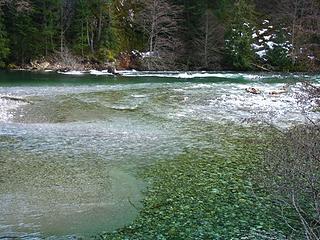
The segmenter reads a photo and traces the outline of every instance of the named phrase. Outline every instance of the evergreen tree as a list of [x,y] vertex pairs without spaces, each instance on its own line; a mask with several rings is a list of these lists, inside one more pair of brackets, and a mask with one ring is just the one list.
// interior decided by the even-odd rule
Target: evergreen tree
[[288,71],[293,68],[293,63],[291,59],[289,54],[290,50],[290,44],[288,40],[289,38],[288,34],[284,32],[285,31],[281,29],[274,34],[275,38],[273,41],[275,43],[272,48],[267,51],[267,55],[266,57],[269,64],[276,68],[276,70],[284,71]]
[[236,69],[242,70],[246,70],[251,69],[255,59],[254,52],[251,46],[253,42],[252,33],[253,35],[253,28],[255,24],[255,9],[253,3],[249,0],[237,0],[234,5],[232,12],[230,13],[231,19],[226,36],[226,62]]
[[0,11],[0,67],[4,67],[5,63],[4,63],[6,59],[10,52],[10,48],[9,50],[7,35],[4,28],[3,22],[1,8]]
[[[194,70],[223,68],[245,70],[251,69],[255,64],[256,59],[252,46],[253,40],[252,36],[256,15],[265,17],[291,34],[286,41],[290,41],[289,54],[280,39],[275,39],[276,43],[274,48],[267,51],[266,61],[277,69],[288,69],[288,55],[296,66],[310,62],[316,63],[320,57],[319,33],[320,5],[319,0],[269,0],[263,1],[251,0],[104,0],[0,0],[0,65],[9,62],[20,64],[27,63],[31,60],[54,53],[61,53],[62,60],[73,54],[80,56],[85,59],[101,62],[113,60],[118,54],[135,50],[152,52],[155,57],[143,59],[149,69],[189,69]],[[276,32],[270,33],[275,36]]]
[[35,6],[35,11],[37,16],[37,20],[40,26],[39,27],[41,36],[44,41],[42,41],[43,47],[43,52],[45,56],[55,51],[57,47],[57,37],[59,33],[59,28],[58,30],[59,22],[59,0],[39,0],[33,2],[37,3]]
[[4,11],[8,36],[10,41],[11,55],[11,60],[18,63],[23,64],[27,63],[33,58],[41,55],[42,41],[40,36],[38,22],[34,21],[34,9],[32,5],[27,6],[23,4],[17,4],[20,2],[16,2],[8,2]]
[[146,37],[142,31],[139,25],[138,17],[143,7],[143,1],[137,0],[129,0],[125,1],[121,0],[114,0],[113,7],[113,13],[114,19],[113,24],[115,29],[118,48],[118,52],[129,51],[136,49],[137,50],[143,50],[145,41],[146,41]]

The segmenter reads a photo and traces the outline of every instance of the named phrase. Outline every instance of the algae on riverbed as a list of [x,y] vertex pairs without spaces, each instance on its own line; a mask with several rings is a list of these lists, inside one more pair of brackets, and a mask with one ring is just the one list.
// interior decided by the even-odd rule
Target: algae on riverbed
[[[229,134],[233,131],[224,127],[226,131],[222,143],[224,154],[216,152],[212,149],[203,150],[188,150],[174,160],[159,162],[152,166],[143,170],[141,174],[150,184],[144,200],[144,207],[139,216],[132,224],[113,233],[106,233],[99,236],[100,239],[265,239],[260,236],[277,235],[277,239],[281,239],[281,230],[286,230],[284,225],[279,220],[276,214],[276,210],[267,195],[252,179],[253,175],[261,173],[258,168],[262,150],[265,146],[263,135],[244,128],[237,130],[238,134]],[[261,238],[255,237],[259,235]]]

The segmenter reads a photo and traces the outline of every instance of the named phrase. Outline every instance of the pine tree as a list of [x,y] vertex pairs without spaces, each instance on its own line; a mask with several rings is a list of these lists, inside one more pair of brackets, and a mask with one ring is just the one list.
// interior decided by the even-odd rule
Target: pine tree
[[253,3],[249,0],[237,0],[234,5],[234,7],[230,15],[231,16],[230,22],[226,36],[226,62],[236,69],[243,70],[247,70],[251,69],[255,58],[254,52],[251,46],[253,42],[252,33],[253,35],[253,30],[252,30],[255,25],[255,9]]
[[1,7],[0,5],[0,67],[4,67],[6,58],[7,58],[10,52],[10,50],[8,44],[7,33],[5,31],[3,23]]
[[23,64],[27,63],[33,58],[41,55],[42,41],[40,37],[39,28],[36,21],[33,20],[34,14],[34,9],[32,5],[28,2],[17,2],[13,1],[6,4],[6,8],[4,13],[6,25],[9,41],[11,52],[10,56],[12,60],[18,63]]

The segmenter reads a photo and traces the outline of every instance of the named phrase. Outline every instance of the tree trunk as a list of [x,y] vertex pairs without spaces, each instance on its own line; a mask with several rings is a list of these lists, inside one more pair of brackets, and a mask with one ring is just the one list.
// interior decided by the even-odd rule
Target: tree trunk
[[60,27],[60,51],[61,57],[63,57],[64,43],[64,38],[63,40],[64,36],[63,17],[63,4],[62,2],[60,11],[61,16]]
[[101,40],[102,26],[102,7],[100,6],[99,18],[98,29],[97,43],[99,44]]
[[207,11],[206,14],[206,21],[205,25],[206,23],[205,30],[205,37],[204,52],[204,56],[205,66],[207,69],[208,65],[208,45],[209,29],[209,15]]

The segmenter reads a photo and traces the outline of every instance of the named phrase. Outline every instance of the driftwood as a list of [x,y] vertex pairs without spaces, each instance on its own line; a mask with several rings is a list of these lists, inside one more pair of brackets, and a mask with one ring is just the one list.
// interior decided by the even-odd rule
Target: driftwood
[[261,94],[261,91],[259,89],[251,87],[245,89],[248,93],[257,94]]
[[252,67],[253,66],[259,69],[264,71],[271,72],[272,70],[267,68],[263,66],[252,63]]
[[287,93],[289,89],[289,85],[286,85],[284,86],[278,90],[275,90],[268,93],[271,95],[278,95],[282,94]]
[[269,92],[270,95],[278,95],[283,94],[289,92],[286,90],[277,90]]
[[0,96],[0,99],[14,101],[20,102],[31,103],[31,102],[25,99],[17,97],[9,96]]

